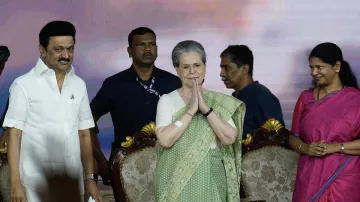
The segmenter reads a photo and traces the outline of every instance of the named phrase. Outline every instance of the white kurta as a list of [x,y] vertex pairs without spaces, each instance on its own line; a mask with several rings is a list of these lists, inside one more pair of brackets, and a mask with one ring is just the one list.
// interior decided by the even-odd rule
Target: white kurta
[[83,179],[79,139],[78,130],[88,129],[94,127],[94,123],[89,103],[87,91],[85,82],[75,74],[73,66],[67,73],[63,84],[61,94],[58,88],[54,70],[48,68],[40,58],[35,67],[25,74],[17,78],[10,87],[10,96],[9,107],[2,127],[13,127],[22,130],[20,156],[20,170],[21,182],[25,187],[36,191],[41,186],[46,185],[45,172],[50,174],[59,172],[66,173],[79,178],[81,194],[84,194]]

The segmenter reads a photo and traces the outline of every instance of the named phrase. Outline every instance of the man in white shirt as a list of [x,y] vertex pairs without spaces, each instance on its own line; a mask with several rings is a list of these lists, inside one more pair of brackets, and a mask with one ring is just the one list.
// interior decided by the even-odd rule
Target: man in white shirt
[[10,172],[11,200],[18,202],[22,201],[35,202],[42,201],[40,194],[48,185],[47,178],[50,175],[64,174],[78,179],[81,195],[84,195],[83,168],[86,176],[86,190],[96,202],[102,201],[93,175],[92,149],[89,128],[95,127],[89,104],[85,82],[76,75],[72,66],[76,31],[71,23],[63,21],[53,21],[44,26],[40,32],[39,37],[40,44],[39,48],[41,56],[37,62],[36,66],[27,73],[17,78],[10,87],[10,94],[9,107],[3,124],[9,131],[8,159]]

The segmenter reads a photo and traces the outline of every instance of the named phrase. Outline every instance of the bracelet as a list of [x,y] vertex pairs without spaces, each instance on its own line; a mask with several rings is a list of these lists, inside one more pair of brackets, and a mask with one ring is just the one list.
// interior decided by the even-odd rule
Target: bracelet
[[185,113],[189,115],[192,117],[194,116],[190,113],[188,112],[187,112]]
[[302,144],[300,144],[298,148],[299,153],[301,154],[302,153],[301,150]]
[[203,115],[206,117],[213,112],[213,109],[211,107],[210,110],[205,114]]
[[344,153],[345,147],[344,149],[344,144],[342,143],[340,143],[340,153]]

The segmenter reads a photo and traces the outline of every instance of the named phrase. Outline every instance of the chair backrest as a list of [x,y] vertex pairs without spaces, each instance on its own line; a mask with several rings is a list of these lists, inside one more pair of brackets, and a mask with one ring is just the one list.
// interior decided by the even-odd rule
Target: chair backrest
[[293,192],[294,184],[296,176],[297,166],[299,155],[290,148],[289,141],[290,131],[283,127],[279,121],[271,118],[264,123],[260,128],[255,130],[252,134],[247,134],[247,139],[243,141],[242,174],[242,190],[245,194],[246,198],[252,200],[281,201],[291,201]]
[[150,123],[143,128],[140,132],[131,137],[126,137],[127,141],[123,143],[121,148],[115,151],[110,160],[111,169],[114,177],[114,184],[117,194],[118,192],[117,200],[124,202],[155,202],[155,188],[153,182],[153,178],[156,165],[156,154],[155,145],[156,141],[155,128],[155,123]]
[[279,121],[272,118],[271,118],[265,122],[261,127],[255,130],[254,130],[252,134],[247,134],[247,139],[246,139],[242,141],[243,149],[243,154],[249,151],[257,149],[266,146],[272,145],[281,146],[285,148],[292,149],[289,145],[289,136],[291,133],[289,130],[282,126],[282,125]]
[[295,152],[279,146],[267,146],[247,152],[242,159],[242,183],[244,190],[247,199],[254,200],[279,201],[291,201],[295,182],[298,161],[299,155]]
[[154,175],[156,164],[156,152],[155,147],[145,147],[140,149],[125,156],[122,163],[121,174],[121,179],[124,191],[127,198],[129,202],[155,202],[155,196]]

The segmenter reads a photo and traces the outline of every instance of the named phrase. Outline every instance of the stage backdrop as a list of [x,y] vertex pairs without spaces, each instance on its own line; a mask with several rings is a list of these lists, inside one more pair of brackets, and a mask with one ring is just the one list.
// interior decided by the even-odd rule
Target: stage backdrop
[[[128,34],[133,29],[140,26],[147,26],[153,29],[157,35],[159,56],[156,62],[157,66],[175,74],[170,58],[171,50],[179,41],[189,39],[196,40],[203,44],[207,52],[208,60],[205,87],[214,90],[229,94],[232,92],[225,88],[220,79],[219,55],[229,44],[246,44],[252,49],[255,58],[254,77],[273,91],[280,99],[287,127],[291,126],[292,112],[297,98],[301,91],[311,86],[307,58],[310,49],[319,43],[327,41],[335,42],[343,49],[345,58],[351,63],[355,72],[360,73],[359,57],[360,53],[360,28],[357,24],[360,20],[360,4],[358,0],[317,0],[287,1],[277,0],[131,0],[0,0],[0,44],[8,46],[11,51],[11,57],[3,74],[0,79],[0,114],[4,109],[10,84],[15,78],[31,69],[38,58],[38,32],[50,20],[67,20],[73,22],[77,29],[76,53],[74,64],[77,74],[86,81],[90,99],[92,99],[100,87],[104,79],[129,67],[131,62],[126,51]],[[108,156],[113,137],[113,130],[111,121],[108,114],[99,121],[101,146]]]

